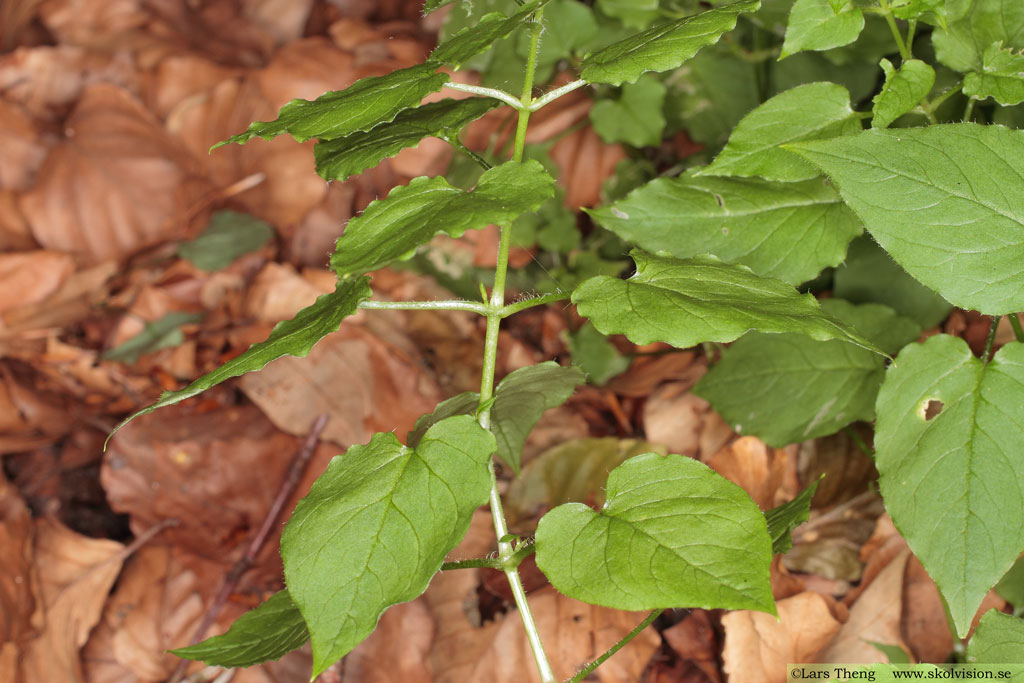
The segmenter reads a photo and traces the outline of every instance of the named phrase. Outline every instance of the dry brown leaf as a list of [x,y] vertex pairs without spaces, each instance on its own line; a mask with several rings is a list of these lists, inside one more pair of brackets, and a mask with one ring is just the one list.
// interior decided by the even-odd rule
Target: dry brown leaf
[[[129,423],[114,437],[105,455],[101,479],[113,510],[131,515],[132,530],[138,534],[166,519],[178,519],[180,525],[163,533],[165,540],[205,558],[229,564],[240,554],[242,543],[259,528],[299,445],[298,440],[277,430],[253,405],[200,413],[174,405]],[[308,487],[338,449],[326,443],[321,446],[293,503],[308,491]],[[271,536],[261,556],[260,571],[271,578],[279,575],[280,567],[276,536]],[[316,414],[309,411],[307,420]]]
[[40,16],[47,27],[62,43],[83,46],[107,47],[121,36],[141,27],[147,20],[147,15],[140,5],[139,0],[44,0],[40,8]]
[[56,251],[40,251],[0,254],[0,316],[7,311],[20,306],[36,304],[44,300],[57,291],[72,273],[74,269],[73,259],[68,255]]
[[870,483],[878,480],[872,459],[868,456],[843,431],[833,435],[803,442],[799,446],[798,456],[800,479],[805,482],[820,481],[812,502],[812,507],[823,508],[844,502],[868,490]]
[[901,628],[903,639],[915,661],[939,663],[945,662],[953,648],[953,639],[943,603],[936,585],[927,574],[918,559],[912,556],[906,566],[904,581]]
[[821,653],[819,661],[839,663],[853,662],[864,663],[885,663],[889,660],[885,654],[869,643],[874,642],[901,647],[905,651],[909,650],[902,638],[901,627],[904,574],[908,560],[911,555],[909,549],[902,549],[880,572],[850,607],[849,620],[844,624],[826,650]]
[[612,379],[607,385],[609,389],[620,395],[637,398],[646,397],[659,385],[668,381],[677,381],[691,388],[706,372],[707,367],[704,359],[696,359],[694,352],[680,352],[654,356],[644,356],[636,359],[626,371]]
[[69,45],[59,45],[18,49],[0,58],[0,88],[6,100],[20,105],[37,119],[63,119],[64,110],[77,100],[86,86],[98,83],[108,83],[120,86],[133,93],[138,92],[140,76],[132,59],[127,53],[104,54]]
[[[224,80],[243,75],[241,69],[220,64],[197,54],[174,54],[162,59],[146,80],[144,100],[152,111],[162,119],[166,119],[189,98],[206,98],[211,89]],[[169,126],[173,127],[173,123],[168,121]]]
[[[30,591],[32,567],[33,523],[29,512],[14,486],[8,483],[5,477],[0,472],[0,642],[9,644],[13,652],[17,652],[18,646],[33,632],[30,620],[35,608],[32,592]],[[0,663],[5,662],[0,654]]]
[[31,186],[37,170],[47,153],[48,145],[31,116],[19,106],[0,99],[0,147],[5,151],[0,158],[0,190],[25,190]]
[[721,675],[718,662],[718,640],[706,610],[695,610],[680,622],[662,632],[663,639],[683,660],[697,667],[711,683],[721,683]]
[[18,204],[18,194],[8,190],[0,190],[0,251],[29,250],[38,246],[32,236],[27,222],[24,217]]
[[32,583],[37,607],[32,621],[39,635],[25,644],[22,659],[22,669],[26,681],[57,681],[75,683],[84,681],[79,653],[95,624],[99,621],[108,592],[119,574],[124,559],[122,545],[110,540],[89,538],[72,532],[55,520],[45,517],[36,521],[34,552],[36,573]]
[[54,147],[40,170],[37,186],[23,197],[22,208],[37,240],[46,248],[74,253],[88,264],[126,256],[140,249],[175,236],[186,222],[188,210],[204,187],[184,149],[162,131],[154,117],[127,91],[110,85],[97,85],[87,88],[67,124],[64,140]]
[[566,191],[565,203],[573,209],[594,206],[600,202],[602,185],[607,178],[611,176],[617,163],[626,158],[626,152],[621,145],[609,145],[603,142],[592,127],[588,126],[562,138],[552,146],[550,153],[551,157],[558,165],[561,171],[558,180]]
[[266,30],[279,42],[284,43],[296,40],[302,36],[313,5],[313,0],[243,0],[243,15],[257,23]]
[[434,683],[434,678],[429,656],[435,629],[435,623],[426,602],[422,598],[410,602],[394,606],[384,613],[372,634],[340,662],[342,683]]
[[820,651],[826,647],[840,629],[840,624],[833,612],[834,601],[818,593],[806,592],[777,602],[779,619],[765,613],[749,611],[736,611],[723,614],[722,623],[726,634],[722,657],[725,671],[731,680],[746,683],[784,683],[787,679],[787,664],[816,661]]
[[[2,316],[4,325],[10,333],[47,328],[60,328],[82,320],[94,311],[94,307],[106,298],[109,293],[106,285],[118,272],[117,262],[107,261],[92,267],[78,270],[70,274],[58,290],[37,304],[28,304],[11,309]],[[0,327],[0,337],[4,330]]]
[[52,397],[34,389],[26,379],[16,375],[8,365],[0,363],[0,434],[27,437],[40,436],[54,440],[66,433],[70,427],[66,405],[58,402]]
[[796,458],[795,447],[780,449],[770,448],[756,437],[744,436],[731,443],[710,458],[706,463],[723,476],[744,489],[763,510],[768,510],[793,498],[798,493],[799,485],[796,474]]

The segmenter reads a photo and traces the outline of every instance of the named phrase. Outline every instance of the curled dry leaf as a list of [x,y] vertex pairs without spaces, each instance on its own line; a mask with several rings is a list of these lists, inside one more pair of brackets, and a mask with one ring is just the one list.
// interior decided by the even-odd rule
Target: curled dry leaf
[[800,491],[796,473],[796,455],[794,446],[781,449],[770,448],[756,437],[744,436],[725,447],[710,458],[707,464],[723,476],[744,489],[763,510],[768,510],[792,499]]
[[85,681],[78,652],[86,642],[93,627],[99,621],[108,592],[119,574],[124,559],[122,545],[110,540],[89,538],[75,533],[51,518],[40,518],[35,524],[33,593],[36,601],[36,611],[32,619],[38,635],[26,643],[22,651],[21,663],[24,681],[66,681],[70,683],[80,683]]
[[144,247],[176,236],[187,219],[187,211],[204,188],[196,167],[183,148],[161,130],[155,118],[127,91],[108,84],[88,87],[68,121],[64,140],[55,146],[40,169],[37,185],[23,197],[22,208],[35,237],[44,247],[73,253],[88,264],[111,258],[122,258]]
[[834,600],[815,592],[805,592],[777,602],[779,620],[765,613],[748,611],[734,611],[723,615],[722,622],[725,632],[725,643],[722,654],[725,672],[734,680],[750,683],[784,683],[787,679],[787,664],[816,661],[820,651],[827,646],[842,626],[835,615]]

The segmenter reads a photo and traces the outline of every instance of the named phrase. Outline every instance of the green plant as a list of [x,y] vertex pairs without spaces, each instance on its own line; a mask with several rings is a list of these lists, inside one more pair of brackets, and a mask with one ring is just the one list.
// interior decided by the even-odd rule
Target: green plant
[[[780,445],[836,432],[854,421],[876,419],[876,460],[885,507],[939,587],[957,634],[964,638],[981,600],[1024,552],[1024,336],[1016,315],[1009,316],[1017,338],[990,358],[997,317],[1024,309],[1024,134],[1003,125],[1022,122],[1024,6],[1017,0],[780,0],[626,2],[598,0],[595,10],[573,0],[533,0],[527,3],[463,0],[449,17],[448,34],[426,63],[360,82],[311,102],[294,100],[271,122],[258,122],[226,143],[287,133],[301,141],[316,138],[316,168],[327,180],[344,180],[430,135],[445,139],[484,169],[472,191],[440,178],[416,178],[350,221],[331,258],[338,288],[275,329],[266,341],[135,415],[167,406],[285,355],[302,356],[357,309],[455,309],[487,318],[481,391],[448,399],[419,421],[404,444],[387,432],[335,459],[296,508],[282,536],[286,589],[238,621],[228,633],[177,653],[212,663],[239,667],[277,657],[311,639],[316,675],[369,636],[384,609],[420,595],[436,571],[469,566],[497,567],[507,575],[543,681],[554,681],[516,567],[531,552],[555,588],[572,597],[617,609],[661,611],[672,606],[774,611],[768,568],[772,555],[788,549],[788,531],[806,517],[812,490],[766,515],[736,486],[692,458],[648,453],[629,458],[610,473],[601,510],[569,502],[544,515],[532,544],[508,534],[491,457],[496,455],[518,473],[523,440],[543,411],[563,402],[584,379],[583,372],[549,362],[514,372],[494,386],[498,331],[503,319],[529,308],[569,299],[598,332],[684,348],[707,342],[735,342],[697,387],[736,428]],[[512,224],[554,196],[555,181],[538,160],[525,160],[529,116],[562,95],[590,85],[601,100],[591,116],[603,136],[645,146],[684,126],[716,155],[711,164],[676,168],[653,180],[648,161],[624,166],[614,202],[589,212],[599,225],[635,245],[633,276],[594,275],[572,289],[505,303]],[[479,301],[372,301],[368,273],[409,256],[437,234],[458,235],[495,223],[502,229],[493,289]],[[461,144],[458,130],[502,103],[519,114],[511,159],[494,165]],[[994,316],[988,347],[978,359],[961,339],[942,335],[914,341],[948,312],[950,304]],[[486,502],[492,508],[497,556],[444,565],[444,558],[466,533],[473,510]],[[795,287],[844,262],[832,282],[838,298],[820,303]],[[564,58],[581,78],[535,97],[535,77],[549,77]],[[443,65],[482,68],[486,87],[459,85],[437,70]],[[1022,632],[1021,622],[988,621],[971,649],[987,653],[984,633]],[[477,96],[420,106],[421,98],[446,87]],[[519,97],[495,88],[514,76],[522,79]],[[601,346],[592,329],[579,348]],[[428,13],[453,0],[427,0]],[[864,227],[885,253],[860,236]],[[833,70],[839,83],[819,80]]]

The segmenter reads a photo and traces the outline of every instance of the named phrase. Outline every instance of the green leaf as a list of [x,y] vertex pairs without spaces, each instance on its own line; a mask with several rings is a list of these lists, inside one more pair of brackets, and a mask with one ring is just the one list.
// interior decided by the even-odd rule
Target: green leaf
[[742,179],[707,177],[689,172],[677,178],[659,178],[639,188],[617,203],[588,212],[605,228],[649,251],[684,258],[710,253],[728,262],[746,265],[759,274],[780,279],[795,285],[815,277],[825,266],[834,266],[843,260],[849,241],[862,232],[861,222],[844,204],[835,190],[821,178],[799,183],[779,183],[757,179]]
[[359,304],[371,296],[368,277],[339,282],[334,292],[320,296],[313,304],[300,311],[291,320],[279,322],[265,341],[252,345],[245,352],[197,379],[181,390],[163,392],[157,402],[133,414],[121,422],[107,437],[107,443],[115,432],[135,418],[194,396],[228,379],[263,368],[267,363],[286,355],[305,357],[316,343],[326,335],[338,330],[342,320],[355,312]]
[[723,34],[734,29],[739,13],[756,11],[760,6],[760,0],[740,0],[695,15],[658,25],[601,49],[588,57],[581,63],[581,77],[589,83],[607,83],[613,85],[636,81],[645,71],[667,71],[678,67],[691,58],[703,47],[716,43]]
[[191,646],[172,650],[173,654],[186,659],[202,661],[209,665],[236,668],[246,667],[277,659],[306,643],[310,637],[301,614],[286,589],[278,592],[261,605],[239,617],[223,635],[213,637]]
[[1001,42],[995,42],[984,51],[982,71],[967,74],[964,79],[963,94],[978,99],[992,98],[1001,105],[1010,106],[1024,102],[1024,53],[1016,52],[1010,48],[1003,48]]
[[653,146],[660,143],[665,126],[665,120],[662,113],[666,92],[665,86],[653,76],[642,75],[636,82],[624,84],[618,100],[602,99],[594,104],[589,115],[595,131],[607,143],[624,142],[636,147]]
[[581,503],[568,503],[551,510],[542,518],[536,531],[537,565],[558,591],[577,600],[618,609],[633,610],[679,607],[750,609],[776,613],[769,580],[771,542],[762,512],[742,489],[698,461],[684,456],[649,453],[631,458],[609,474],[606,502],[598,512]]
[[395,260],[405,257],[441,232],[456,238],[468,230],[509,222],[521,214],[539,207],[554,191],[554,181],[537,161],[508,162],[490,169],[482,175],[474,191],[466,192],[451,186],[443,177],[415,178],[407,185],[394,188],[386,199],[372,202],[361,215],[350,220],[331,258],[331,265],[340,277],[363,274],[383,267]]
[[395,71],[384,76],[363,78],[343,91],[331,91],[312,101],[296,99],[283,106],[274,122],[253,122],[246,131],[214,145],[211,150],[230,143],[243,144],[257,136],[268,140],[287,132],[300,143],[315,137],[326,140],[342,137],[358,131],[367,131],[382,123],[390,122],[403,110],[417,106],[426,95],[438,91],[450,80],[447,74],[435,73],[438,65],[435,61]]
[[1011,568],[1000,580],[995,589],[999,595],[1010,603],[1016,608],[1024,607],[1024,557],[1018,559]]
[[[505,377],[496,387],[491,412],[491,430],[497,440],[497,455],[519,474],[522,450],[530,432],[543,413],[564,403],[577,387],[585,382],[584,373],[577,368],[560,366],[552,360],[539,364],[517,369]],[[409,445],[415,445],[423,433],[430,425],[453,415],[475,414],[480,395],[473,392],[465,392],[439,404],[432,413],[421,417],[408,437]]]
[[414,147],[425,137],[438,137],[446,140],[455,139],[460,129],[498,106],[501,102],[486,98],[469,98],[461,100],[446,99],[419,107],[407,109],[398,114],[393,121],[381,124],[368,131],[352,133],[344,137],[318,142],[314,149],[317,173],[326,180],[342,180],[376,166],[384,158],[393,157],[405,148]]
[[906,20],[919,20],[938,25],[947,30],[947,20],[946,0],[896,0],[889,5],[895,18]]
[[664,446],[634,439],[619,439],[611,437],[571,440],[550,448],[524,466],[519,477],[512,480],[505,501],[505,510],[511,525],[547,509],[570,502],[589,503],[599,507],[605,502],[605,483],[609,472],[629,458],[645,453],[654,452],[664,455],[667,451]]
[[745,177],[758,176],[771,180],[790,182],[811,179],[820,175],[818,168],[778,145],[804,140],[827,138],[858,132],[862,129],[860,121],[851,108],[849,91],[835,83],[819,82],[799,86],[779,94],[765,102],[749,113],[739,122],[725,147],[712,164],[700,171],[700,175],[737,176]]
[[1024,270],[1020,266],[1024,251],[1024,193],[1007,191],[1008,184],[1024,176],[1024,132],[993,126],[963,123],[913,129],[875,130],[830,140],[795,143],[791,148],[823,169],[837,184],[844,200],[856,211],[873,237],[908,273],[958,307],[993,315],[1024,310]]
[[418,597],[442,564],[445,556],[466,534],[474,509],[486,502],[490,488],[488,461],[495,447],[494,438],[470,416],[456,416],[433,425],[415,449],[403,446],[392,433],[376,433],[368,445],[353,446],[342,456],[336,456],[298,505],[283,532],[281,548],[288,588],[308,626],[312,641],[314,678],[372,633],[382,613],[390,606]]
[[1009,48],[1024,48],[1024,4],[1016,0],[975,0],[963,3],[963,11],[950,10],[951,1],[947,0],[946,4],[952,19],[947,31],[936,30],[931,34],[937,60],[954,70],[962,72],[983,72],[984,53],[994,43],[1002,43]]
[[1001,613],[993,608],[983,615],[974,634],[968,644],[967,651],[967,662],[972,663],[988,663],[999,664],[1024,663],[1024,620],[1018,617]]
[[912,664],[911,659],[907,652],[899,645],[893,645],[872,641],[865,641],[884,654],[889,664]]
[[179,244],[177,250],[178,255],[202,270],[209,272],[217,271],[227,267],[239,257],[247,253],[257,251],[273,237],[274,232],[269,224],[249,214],[228,210],[222,210],[213,214],[203,233],[194,240]]
[[[885,359],[878,354],[837,340],[817,341],[802,335],[749,333],[731,346],[695,387],[694,392],[709,401],[713,408],[740,433],[756,435],[774,448],[832,434],[851,422],[874,420],[875,400],[885,373]],[[891,355],[920,336],[920,329],[912,320],[898,316],[887,307],[876,304],[853,305],[838,299],[821,301],[822,310],[851,327]]]
[[796,0],[791,11],[782,49],[780,59],[804,50],[812,50],[819,51],[846,45],[855,41],[864,27],[864,16],[862,10],[856,7],[851,0],[841,0],[837,2],[830,0]]
[[730,342],[751,330],[774,333],[795,332],[820,340],[839,339],[876,351],[873,344],[824,313],[811,294],[800,295],[793,287],[778,280],[759,276],[743,266],[725,264],[715,257],[703,256],[682,260],[656,256],[635,250],[631,254],[637,266],[637,273],[626,281],[602,275],[587,280],[574,291],[572,298],[581,316],[589,318],[603,334],[623,334],[637,345],[661,341],[679,348],[687,348],[705,341]]
[[934,85],[935,73],[931,66],[921,60],[906,60],[897,71],[888,60],[883,58],[879,63],[885,74],[885,82],[882,89],[873,97],[872,124],[873,128],[887,128],[892,122],[913,109],[928,95]]
[[426,0],[423,10],[424,15],[431,13],[455,1],[456,0]]
[[630,365],[630,359],[622,355],[615,346],[588,321],[576,331],[569,334],[568,346],[573,363],[583,370],[591,383],[600,386],[605,384],[612,378],[624,372]]
[[660,16],[660,8],[658,0],[596,0],[596,5],[603,14],[620,20],[625,26],[635,29],[644,29]]
[[[592,9],[576,0],[553,0],[544,7],[544,28],[536,60],[539,70],[552,67],[560,61],[572,57],[577,51],[586,49],[597,37],[599,26]],[[516,36],[516,51],[524,60],[529,58],[530,51],[530,32],[522,29]],[[522,68],[519,72],[521,78]]]
[[765,512],[767,529],[772,541],[772,555],[787,553],[792,547],[792,531],[808,520],[811,502],[821,478],[807,487],[792,500]]
[[440,44],[430,55],[431,61],[450,65],[458,69],[468,60],[485,51],[495,42],[507,36],[526,21],[535,11],[543,7],[550,0],[532,0],[509,17],[497,12],[487,14],[474,26],[464,28]]
[[879,303],[888,306],[900,314],[914,320],[924,329],[930,329],[946,319],[951,309],[951,305],[930,289],[922,285],[910,276],[882,249],[867,235],[851,242],[845,262],[835,270],[833,277],[833,294],[837,297],[856,303]]
[[184,325],[199,322],[203,317],[203,313],[172,312],[153,322],[146,322],[143,331],[114,348],[103,353],[101,357],[106,360],[120,361],[131,364],[135,363],[142,355],[166,348],[172,348],[178,346],[184,342],[184,336],[180,328]]
[[942,593],[960,638],[965,636],[984,597],[1024,550],[1024,470],[1019,465],[1020,443],[1024,442],[1024,343],[1007,343],[987,365],[975,357],[962,339],[939,334],[904,349],[886,375],[877,400],[876,465],[880,475],[880,489],[891,518]]

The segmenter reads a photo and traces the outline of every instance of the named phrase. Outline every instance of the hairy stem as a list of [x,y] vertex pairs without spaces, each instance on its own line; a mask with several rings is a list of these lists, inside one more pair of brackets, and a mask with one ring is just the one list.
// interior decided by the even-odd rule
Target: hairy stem
[[[489,465],[491,484],[489,502],[498,543],[498,558],[505,573],[526,631],[542,683],[555,683],[556,679],[545,654],[536,623],[527,601],[523,584],[513,560],[515,553],[512,543],[507,541],[508,532],[492,459]],[[511,223],[501,226],[499,247],[494,284],[488,309],[483,368],[481,380],[479,420],[482,427],[489,430],[491,422],[490,407],[493,394],[499,329],[504,305],[504,293],[511,239]],[[534,77],[541,30],[542,11],[538,10],[533,19],[530,48],[521,99],[517,102],[518,120],[513,153],[513,161],[522,161],[525,148],[525,137],[530,115]]]
[[662,614],[663,609],[658,609],[653,611],[636,627],[622,639],[616,643],[603,654],[585,667],[566,683],[578,683],[584,679],[600,665],[628,643],[651,624],[656,618]]
[[986,342],[982,356],[982,362],[987,364],[991,358],[991,356],[999,321],[1002,316],[992,316],[990,327],[987,337]]
[[488,306],[483,303],[464,300],[409,301],[389,301],[369,300],[359,303],[359,309],[382,310],[456,310],[473,312],[482,315],[488,315],[490,311]]
[[894,17],[888,4],[888,0],[880,0],[883,15],[895,39],[900,54],[903,61],[907,61],[913,58],[901,34]]
[[516,99],[513,95],[501,90],[450,81],[443,86],[447,88],[496,99],[518,110],[522,109],[523,106],[520,100]]
[[542,305],[567,300],[571,295],[566,292],[557,292],[538,297],[527,299],[503,306],[498,313],[503,318],[508,317],[523,310]]

